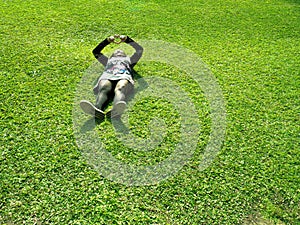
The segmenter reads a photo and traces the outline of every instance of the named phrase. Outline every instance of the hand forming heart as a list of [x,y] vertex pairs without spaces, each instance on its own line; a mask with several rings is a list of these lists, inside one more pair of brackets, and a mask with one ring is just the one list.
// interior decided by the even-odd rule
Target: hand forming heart
[[116,43],[114,44],[119,44],[123,42],[126,42],[124,41],[128,38],[127,37],[126,35],[120,35],[116,34],[113,36],[111,36],[106,39],[110,42]]

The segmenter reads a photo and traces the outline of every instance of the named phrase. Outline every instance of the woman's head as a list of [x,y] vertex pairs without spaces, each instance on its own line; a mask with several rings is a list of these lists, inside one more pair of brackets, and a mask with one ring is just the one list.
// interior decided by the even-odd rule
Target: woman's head
[[126,57],[126,55],[124,51],[119,49],[118,49],[116,50],[115,50],[111,57]]

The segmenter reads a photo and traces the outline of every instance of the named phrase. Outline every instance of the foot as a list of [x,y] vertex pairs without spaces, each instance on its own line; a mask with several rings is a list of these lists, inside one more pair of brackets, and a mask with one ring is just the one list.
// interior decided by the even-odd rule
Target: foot
[[89,101],[83,100],[81,101],[80,102],[80,106],[85,113],[99,119],[104,119],[104,112],[97,108],[91,103]]
[[110,111],[108,111],[106,115],[111,118],[120,118],[123,113],[125,110],[127,105],[125,101],[120,101],[116,103]]

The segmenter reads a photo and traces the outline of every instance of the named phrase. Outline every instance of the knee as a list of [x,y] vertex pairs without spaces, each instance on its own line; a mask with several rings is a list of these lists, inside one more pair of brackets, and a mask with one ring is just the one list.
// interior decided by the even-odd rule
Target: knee
[[111,91],[112,86],[110,82],[109,81],[107,82],[100,83],[100,86],[99,91],[103,93],[107,93]]
[[126,80],[122,80],[118,82],[116,86],[114,91],[116,92],[114,93],[119,92],[125,93],[129,86],[130,85],[128,81]]
[[119,84],[115,87],[114,91],[115,93],[118,92],[123,92],[121,93],[125,92],[126,86],[125,84],[120,84],[119,86]]

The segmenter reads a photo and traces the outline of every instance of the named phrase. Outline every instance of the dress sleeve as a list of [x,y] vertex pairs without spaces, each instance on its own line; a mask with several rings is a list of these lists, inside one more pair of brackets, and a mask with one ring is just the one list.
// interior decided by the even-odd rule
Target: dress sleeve
[[126,41],[125,39],[125,43],[129,44],[130,45],[136,50],[134,54],[130,57],[131,63],[131,67],[133,68],[140,59],[143,53],[143,47],[141,46],[136,42],[129,37],[127,35]]
[[98,44],[96,48],[92,51],[93,53],[93,54],[97,60],[105,66],[106,66],[106,65],[108,61],[108,57],[107,57],[100,52],[105,48],[103,47],[105,47],[109,44],[111,43],[106,39],[104,40]]

